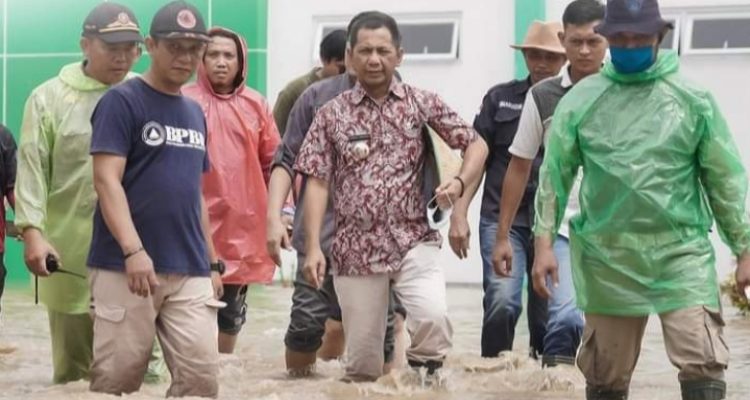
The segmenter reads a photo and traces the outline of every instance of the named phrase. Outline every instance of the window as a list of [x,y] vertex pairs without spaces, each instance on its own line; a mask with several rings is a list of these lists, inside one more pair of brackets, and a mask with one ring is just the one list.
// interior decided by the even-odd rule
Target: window
[[666,49],[675,50],[679,52],[680,36],[680,27],[681,29],[680,19],[677,17],[667,16],[662,17],[669,22],[673,23],[674,29],[670,30],[663,40],[660,46],[661,49]]
[[750,13],[736,13],[734,14],[710,14],[694,15],[688,18],[685,42],[686,54],[727,54],[750,53]]
[[[401,18],[394,16],[398,22],[402,37],[402,46],[405,52],[405,61],[424,60],[450,60],[458,58],[459,27],[459,14],[450,16],[430,16],[408,17]],[[338,19],[334,21],[319,21],[314,49],[314,59],[318,60],[318,45],[322,39],[326,35],[336,29],[346,29],[349,20]]]

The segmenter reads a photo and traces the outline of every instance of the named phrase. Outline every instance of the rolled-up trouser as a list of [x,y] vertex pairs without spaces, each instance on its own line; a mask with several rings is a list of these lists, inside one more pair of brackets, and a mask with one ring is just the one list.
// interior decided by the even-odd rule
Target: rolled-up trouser
[[49,324],[52,349],[53,373],[53,383],[62,384],[83,379],[89,379],[89,371],[92,358],[93,322],[89,313],[77,314],[64,313],[48,309]]
[[[284,342],[287,348],[293,351],[301,353],[314,353],[320,348],[325,330],[325,323],[328,318],[341,322],[342,318],[337,296],[332,277],[327,268],[323,284],[320,289],[316,288],[308,282],[304,276],[302,267],[305,261],[304,254],[298,253],[298,266],[294,284],[290,321]],[[389,362],[393,359],[394,341],[394,334],[393,330],[395,318],[393,310],[389,310],[386,336],[383,342],[384,362]],[[399,309],[398,301],[390,302],[393,309]]]
[[552,295],[548,302],[548,321],[544,338],[543,365],[574,364],[575,356],[581,341],[581,337],[584,325],[583,314],[577,307],[576,302],[575,288],[573,282],[570,254],[569,240],[559,234],[553,246],[554,254],[558,263],[558,284],[555,288],[548,277],[548,287],[551,288]]
[[94,325],[94,357],[91,369],[91,391],[118,395],[138,391],[142,383],[154,342],[154,336],[158,336],[172,379],[167,397],[197,396],[202,397],[216,397],[218,393],[218,341],[217,311],[221,303],[215,300],[210,278],[168,274],[156,274],[160,284],[146,299],[129,292],[127,278],[124,273],[95,268],[91,268],[89,276],[95,316]]
[[[724,386],[724,371],[727,367],[729,356],[728,348],[723,338],[722,328],[724,324],[720,311],[714,311],[702,306],[697,306],[664,313],[660,315],[667,354],[672,364],[679,369],[678,377],[683,389],[683,398],[705,398],[700,396],[696,397],[686,396],[686,391],[713,391]],[[594,314],[587,313],[582,345],[576,362],[586,378],[588,398],[593,399],[627,398],[627,393],[632,375],[640,353],[642,339],[649,316],[628,317]]]
[[411,344],[406,353],[407,360],[412,364],[442,363],[452,346],[452,327],[447,314],[446,291],[443,271],[437,264],[436,260],[439,250],[439,243],[420,243],[410,250],[402,261],[399,272],[359,276],[334,276],[334,281],[341,306],[344,328],[347,339],[345,368],[347,377],[357,380],[373,380],[382,375],[383,355],[380,350],[386,331],[390,286],[403,305],[408,315],[406,326],[411,338]]

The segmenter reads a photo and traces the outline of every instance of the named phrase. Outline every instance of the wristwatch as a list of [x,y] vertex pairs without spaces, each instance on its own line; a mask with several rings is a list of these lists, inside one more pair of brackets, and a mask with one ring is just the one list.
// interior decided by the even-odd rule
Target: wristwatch
[[219,259],[216,263],[211,263],[210,266],[210,270],[213,272],[217,272],[221,275],[223,275],[224,274],[226,269],[225,265],[223,261]]

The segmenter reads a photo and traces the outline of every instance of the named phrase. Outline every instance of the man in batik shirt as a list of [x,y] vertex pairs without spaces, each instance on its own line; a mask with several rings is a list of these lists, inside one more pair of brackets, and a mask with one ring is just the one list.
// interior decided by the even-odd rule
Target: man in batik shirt
[[479,179],[487,153],[487,147],[474,130],[436,95],[399,82],[392,77],[403,56],[398,27],[392,17],[381,13],[373,13],[355,22],[350,32],[348,53],[359,80],[355,87],[326,104],[317,114],[296,161],[296,170],[308,176],[308,188],[304,202],[306,249],[305,275],[316,285],[321,284],[325,269],[325,258],[320,246],[320,230],[329,194],[329,180],[332,184],[336,232],[331,251],[331,261],[347,339],[346,375],[348,380],[375,380],[382,374],[383,355],[382,346],[385,333],[390,283],[409,315],[407,323],[412,345],[407,351],[407,358],[412,368],[426,367],[431,376],[437,371],[451,347],[452,329],[447,314],[443,271],[436,261],[441,240],[440,234],[428,225],[425,200],[422,191],[425,150],[422,128],[427,123],[453,148],[464,151],[464,162],[459,174],[446,180],[435,192],[438,204],[444,211],[462,196],[465,185],[472,185]]

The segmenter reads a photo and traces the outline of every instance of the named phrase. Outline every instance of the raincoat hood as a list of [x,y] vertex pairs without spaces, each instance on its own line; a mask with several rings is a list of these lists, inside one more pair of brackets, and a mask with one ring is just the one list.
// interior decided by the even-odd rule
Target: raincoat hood
[[213,27],[208,32],[209,35],[222,34],[231,36],[237,46],[238,66],[238,73],[234,80],[234,89],[231,93],[225,94],[220,94],[215,92],[209,80],[207,71],[204,63],[199,63],[197,71],[197,84],[206,91],[219,98],[228,99],[235,95],[241,95],[245,88],[246,79],[248,71],[247,54],[247,45],[245,40],[238,34],[228,29],[220,27]]
[[[109,87],[107,85],[97,80],[86,75],[83,69],[85,65],[85,61],[84,63],[75,63],[64,66],[60,71],[58,75],[59,79],[65,84],[71,87],[73,90],[86,92],[93,91],[100,91],[105,90]],[[129,76],[124,79],[127,79],[131,76]]]

